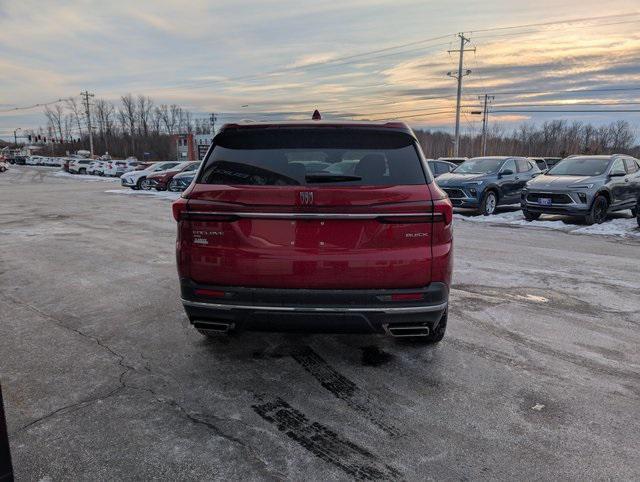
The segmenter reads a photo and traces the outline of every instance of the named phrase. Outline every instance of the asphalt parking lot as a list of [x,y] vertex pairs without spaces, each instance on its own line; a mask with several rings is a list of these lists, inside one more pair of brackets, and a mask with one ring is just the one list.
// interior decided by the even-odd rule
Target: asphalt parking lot
[[176,479],[238,479],[345,480],[354,478],[423,480],[512,479],[640,479],[640,239],[571,234],[543,229],[456,221],[454,284],[447,337],[436,347],[425,347],[376,336],[317,336],[247,333],[207,342],[189,326],[181,306],[174,260],[174,225],[168,200],[141,195],[120,196],[105,192],[118,185],[62,178],[45,169],[14,168],[0,176],[0,376],[17,480]]

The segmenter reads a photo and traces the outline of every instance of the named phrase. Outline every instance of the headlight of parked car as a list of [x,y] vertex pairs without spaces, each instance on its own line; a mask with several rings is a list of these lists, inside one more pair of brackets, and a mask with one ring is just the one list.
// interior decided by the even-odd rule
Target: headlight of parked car
[[583,185],[576,185],[572,187],[575,189],[591,189],[593,186],[593,184],[585,184]]
[[478,180],[480,181],[473,181],[465,182],[464,185],[469,186],[473,186],[480,185],[485,181],[481,180]]

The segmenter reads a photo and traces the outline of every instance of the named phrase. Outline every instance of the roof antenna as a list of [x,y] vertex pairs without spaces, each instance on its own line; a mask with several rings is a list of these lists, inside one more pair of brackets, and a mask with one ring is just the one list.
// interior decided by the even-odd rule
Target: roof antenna
[[322,120],[321,115],[318,109],[315,109],[312,115],[312,120]]

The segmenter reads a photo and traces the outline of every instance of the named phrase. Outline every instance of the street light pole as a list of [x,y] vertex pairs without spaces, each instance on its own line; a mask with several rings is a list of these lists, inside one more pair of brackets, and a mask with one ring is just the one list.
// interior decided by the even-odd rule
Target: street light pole
[[17,131],[22,129],[20,128],[16,128],[14,131],[14,143],[17,147]]

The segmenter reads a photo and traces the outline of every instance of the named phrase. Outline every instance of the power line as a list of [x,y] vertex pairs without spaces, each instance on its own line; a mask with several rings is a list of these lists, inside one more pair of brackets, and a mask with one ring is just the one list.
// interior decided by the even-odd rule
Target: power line
[[70,98],[61,98],[50,102],[40,103],[39,103],[27,106],[18,107],[7,109],[0,110],[0,112],[8,112],[24,110],[28,110],[39,107],[43,107],[61,102],[63,102],[69,99]]
[[634,12],[627,12],[629,13],[587,17],[581,17],[569,19],[547,22],[524,24],[514,26],[496,27],[472,30],[467,30],[468,32],[473,33],[492,32],[506,30],[519,29],[533,27],[539,27],[572,23],[577,23],[618,18],[626,18],[640,15],[640,13]]
[[510,110],[494,110],[491,112],[498,113],[617,113],[615,112],[623,113],[627,113],[640,112],[640,109],[572,109],[537,110],[533,109],[521,110],[519,109],[515,110],[508,109]]

